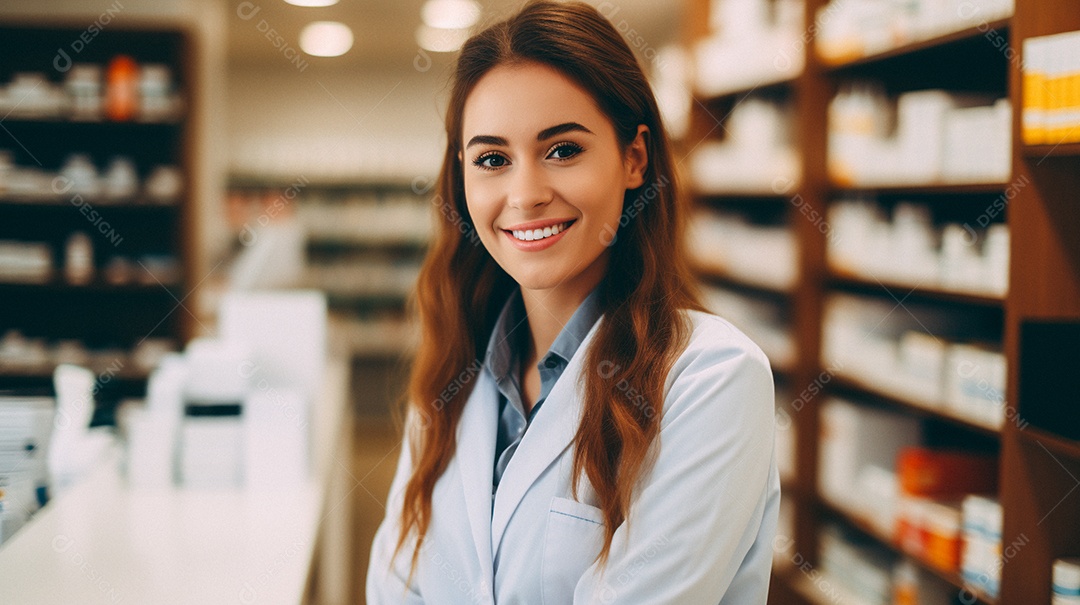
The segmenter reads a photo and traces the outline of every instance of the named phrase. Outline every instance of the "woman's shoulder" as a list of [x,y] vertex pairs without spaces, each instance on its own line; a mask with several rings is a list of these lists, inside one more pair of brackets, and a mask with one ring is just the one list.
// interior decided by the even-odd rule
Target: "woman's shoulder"
[[736,357],[745,357],[748,362],[757,363],[769,368],[768,358],[757,344],[738,328],[726,319],[710,312],[690,309],[682,311],[691,329],[686,346],[679,356],[679,361],[687,362],[704,357],[708,360],[716,362]]
[[685,315],[691,329],[686,345],[675,361],[668,375],[665,388],[664,425],[685,412],[730,414],[738,407],[739,415],[748,413],[756,415],[767,413],[771,422],[773,403],[773,379],[769,360],[758,345],[743,332],[721,316],[697,310],[686,310]]

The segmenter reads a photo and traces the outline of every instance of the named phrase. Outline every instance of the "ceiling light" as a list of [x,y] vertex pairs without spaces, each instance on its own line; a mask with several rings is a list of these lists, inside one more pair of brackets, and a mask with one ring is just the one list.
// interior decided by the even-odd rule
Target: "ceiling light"
[[423,6],[421,14],[424,24],[436,29],[465,29],[474,25],[480,17],[480,5],[474,0],[428,0]]
[[416,37],[417,42],[421,48],[434,52],[453,52],[458,50],[468,38],[469,29],[444,29],[434,28],[427,25],[422,25],[417,29]]
[[339,0],[285,0],[286,3],[296,6],[307,7],[322,7],[331,6],[337,4]]
[[343,23],[330,21],[318,21],[307,24],[300,32],[299,43],[304,52],[312,56],[329,57],[340,56],[347,52],[352,46],[354,38],[351,29]]

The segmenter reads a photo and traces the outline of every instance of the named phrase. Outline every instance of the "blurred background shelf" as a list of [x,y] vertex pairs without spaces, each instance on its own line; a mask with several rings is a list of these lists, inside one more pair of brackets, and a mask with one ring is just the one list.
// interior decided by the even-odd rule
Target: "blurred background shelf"
[[990,295],[922,286],[918,283],[899,283],[894,281],[880,280],[842,273],[834,272],[827,278],[827,284],[831,287],[847,291],[881,295],[897,300],[903,300],[909,297],[915,300],[931,301],[966,306],[988,307],[997,308],[1003,307],[1005,298]]
[[1019,431],[1019,435],[1022,440],[1040,445],[1055,454],[1076,460],[1080,460],[1080,442],[1058,435],[1046,430],[1028,426]]
[[794,295],[793,285],[769,280],[755,279],[751,276],[743,275],[735,275],[720,268],[707,266],[702,263],[695,263],[694,267],[701,280],[735,290],[745,291],[750,293],[783,298],[788,298]]
[[944,53],[949,60],[954,60],[954,54],[958,51],[957,46],[978,42],[978,38],[982,37],[990,30],[1000,31],[1004,36],[1012,18],[1001,18],[922,40],[914,41],[870,54],[846,59],[834,60],[818,57],[826,71],[840,71],[883,63],[896,58],[922,54],[931,55]]
[[833,387],[841,394],[855,395],[856,400],[883,402],[887,405],[909,411],[917,415],[943,420],[949,423],[996,439],[1000,437],[1001,429],[964,416],[950,410],[942,402],[919,401],[898,393],[894,393],[876,386],[870,381],[864,380],[856,376],[837,374],[831,382]]
[[848,192],[852,193],[871,192],[887,195],[938,195],[999,194],[1008,187],[1009,183],[949,183],[875,186],[846,185],[831,183],[831,189],[837,192]]
[[409,362],[417,344],[418,330],[408,319],[408,305],[433,228],[431,193],[411,182],[388,179],[311,179],[270,174],[235,173],[229,177],[229,199],[234,211],[235,229],[243,234],[245,228],[260,232],[253,226],[273,208],[281,208],[263,222],[277,229],[286,230],[300,241],[290,246],[290,257],[298,264],[294,277],[298,285],[322,291],[327,297],[330,316],[330,348],[348,360],[351,404],[356,416],[366,422],[385,423],[404,388]]
[[[83,21],[51,22],[9,19],[0,25],[0,83],[12,83],[12,99],[5,92],[0,147],[0,210],[4,214],[0,236],[9,246],[38,246],[50,267],[41,283],[0,282],[0,336],[18,333],[33,343],[105,352],[117,365],[89,363],[103,380],[95,422],[110,414],[120,398],[145,396],[147,370],[137,368],[129,354],[148,338],[174,348],[195,335],[198,320],[177,306],[194,283],[192,276],[198,242],[192,235],[198,186],[196,163],[195,83],[197,71],[191,30],[177,24],[118,25],[96,31],[92,42],[76,58],[80,69],[96,69],[102,85],[109,66],[146,66],[146,77],[156,76],[161,87],[143,89],[138,112],[104,103],[90,113],[79,114],[75,104],[56,103],[58,91],[66,96],[65,79],[79,71],[60,70],[58,49],[65,49],[87,29]],[[0,382],[13,388],[52,388],[51,364],[28,366],[19,362],[19,347],[5,351],[14,358],[0,368]],[[89,192],[98,188],[122,191],[111,198]],[[74,282],[63,277],[66,270],[78,274]]]
[[1032,158],[1075,158],[1080,157],[1080,143],[1065,143],[1057,145],[1023,145],[1022,152],[1024,156]]
[[[777,79],[765,77],[757,81],[737,86],[732,88],[715,91],[709,91],[708,95],[704,95],[697,101],[707,107],[718,103],[722,104],[740,100],[754,93],[767,94],[786,90],[794,86],[798,76],[790,76]],[[718,115],[713,117],[718,121],[722,121]]]
[[860,517],[857,513],[850,511],[843,505],[823,498],[819,502],[827,512],[863,534],[872,538],[880,544],[890,549],[903,554],[921,567],[947,582],[964,595],[962,602],[971,603],[978,603],[984,605],[996,605],[998,601],[974,589],[965,583],[961,575],[955,572],[942,569],[936,565],[901,548],[889,534],[881,529],[875,524]]
[[[1049,569],[1055,557],[1073,555],[1080,538],[1080,508],[1059,504],[1075,483],[1049,453],[1073,472],[1079,464],[1077,442],[1024,423],[1025,400],[1016,383],[1024,358],[1017,338],[1019,326],[1031,318],[1080,318],[1080,205],[1076,205],[1078,144],[1024,145],[1012,135],[1019,132],[1024,39],[1080,29],[1080,14],[1068,1],[982,0],[953,11],[938,2],[884,3],[808,0],[798,3],[809,44],[784,48],[806,67],[768,87],[730,86],[719,73],[697,87],[698,99],[688,105],[690,127],[677,146],[691,175],[686,195],[696,221],[741,216],[740,245],[732,247],[727,222],[692,235],[696,272],[703,285],[725,292],[713,301],[717,313],[744,316],[744,305],[777,305],[785,311],[766,334],[787,334],[797,350],[776,402],[788,417],[781,428],[795,461],[784,484],[792,551],[777,555],[770,604],[838,603],[822,586],[851,574],[835,573],[835,552],[823,553],[822,531],[837,517],[897,554],[890,535],[826,502],[818,480],[834,472],[819,457],[840,420],[823,415],[831,395],[850,400],[846,413],[885,414],[903,426],[921,426],[924,445],[990,453],[1001,468],[1001,486],[994,495],[1003,517],[999,548],[1007,549],[997,596],[963,594],[962,575],[920,561],[919,566],[954,588],[953,603],[1049,604]],[[879,129],[881,153],[899,145],[899,101],[940,103],[933,119],[941,132],[926,130],[893,163],[925,155],[940,163],[907,171],[833,171],[830,158],[846,126]],[[790,6],[778,0],[742,3],[725,0],[694,0],[688,13],[685,44],[697,61],[720,66],[731,57],[707,57],[703,48],[725,53],[724,35],[764,40]],[[755,278],[754,262],[733,264],[742,250],[765,245],[781,225],[794,237],[795,279],[778,284]],[[709,174],[722,174],[751,156],[752,182],[765,183],[753,194],[740,193]],[[965,405],[979,404],[978,412],[924,392],[930,377],[964,390]],[[851,123],[835,122],[839,96],[853,93]],[[766,134],[755,140],[733,136],[745,123]],[[784,142],[799,165],[791,168],[776,161]],[[785,107],[784,119],[773,118],[760,108]],[[709,164],[695,165],[703,149],[715,150]],[[837,210],[861,211],[855,224]],[[879,374],[861,373],[876,362],[884,363]],[[892,389],[908,382],[921,389]],[[838,307],[836,297],[853,299]]]

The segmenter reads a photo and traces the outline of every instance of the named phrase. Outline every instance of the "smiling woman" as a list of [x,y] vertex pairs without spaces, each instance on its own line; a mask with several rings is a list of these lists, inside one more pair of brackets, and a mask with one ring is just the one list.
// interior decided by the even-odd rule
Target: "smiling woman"
[[682,222],[667,139],[652,92],[630,48],[610,22],[586,4],[537,2],[468,40],[461,50],[446,119],[447,142],[436,200],[442,216],[462,219],[442,221],[420,277],[417,299],[423,330],[407,397],[405,436],[383,523],[374,538],[367,580],[368,603],[765,603],[780,487],[773,455],[773,387],[768,361],[757,346],[725,320],[702,310],[680,246]]
[[[630,146],[622,146],[611,122],[597,106],[589,93],[559,70],[540,63],[524,62],[496,66],[476,84],[464,108],[462,137],[466,139],[464,179],[467,206],[483,244],[497,263],[521,286],[527,310],[566,305],[571,312],[599,282],[605,271],[610,250],[600,235],[618,223],[625,192],[642,186],[647,162],[646,140],[648,128],[641,124]],[[545,300],[551,293],[565,300]]]

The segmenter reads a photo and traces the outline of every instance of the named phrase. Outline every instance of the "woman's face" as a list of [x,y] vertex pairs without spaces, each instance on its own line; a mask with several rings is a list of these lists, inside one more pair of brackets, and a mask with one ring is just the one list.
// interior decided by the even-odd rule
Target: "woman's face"
[[556,69],[536,63],[497,66],[482,77],[466,99],[463,115],[462,163],[467,207],[483,245],[504,270],[525,289],[544,290],[565,286],[584,294],[598,283],[605,272],[610,241],[618,227],[625,190],[641,186],[647,161],[644,125],[629,147],[623,150],[608,119],[586,91]]

